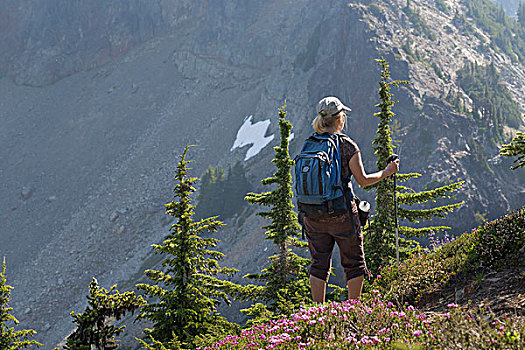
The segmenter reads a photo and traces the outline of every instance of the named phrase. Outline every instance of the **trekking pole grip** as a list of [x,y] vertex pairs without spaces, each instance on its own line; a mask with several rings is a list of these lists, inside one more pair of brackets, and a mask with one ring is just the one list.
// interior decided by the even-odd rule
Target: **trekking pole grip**
[[399,157],[397,154],[392,154],[392,155],[388,157],[387,161],[387,165],[388,164],[400,158]]

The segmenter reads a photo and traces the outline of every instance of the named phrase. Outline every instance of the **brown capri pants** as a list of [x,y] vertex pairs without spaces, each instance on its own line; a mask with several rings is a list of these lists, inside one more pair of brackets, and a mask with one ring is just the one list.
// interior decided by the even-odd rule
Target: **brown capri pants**
[[305,231],[312,259],[312,262],[309,268],[309,274],[322,280],[328,281],[331,264],[331,259],[334,243],[337,243],[340,251],[341,263],[345,273],[347,281],[360,276],[369,274],[366,267],[363,245],[363,237],[355,203],[352,203],[352,210],[354,226],[354,230],[352,230],[352,221],[349,213],[344,214],[335,218],[325,219],[316,219],[304,218]]

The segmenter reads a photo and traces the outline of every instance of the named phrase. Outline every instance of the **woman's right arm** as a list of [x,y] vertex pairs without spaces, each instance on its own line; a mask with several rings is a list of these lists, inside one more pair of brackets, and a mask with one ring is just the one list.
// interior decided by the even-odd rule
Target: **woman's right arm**
[[362,187],[368,186],[372,185],[389,176],[395,173],[399,170],[399,158],[393,162],[389,163],[385,169],[381,171],[371,174],[366,174],[363,165],[360,153],[358,150],[352,157],[349,162],[349,166],[353,176],[358,184]]

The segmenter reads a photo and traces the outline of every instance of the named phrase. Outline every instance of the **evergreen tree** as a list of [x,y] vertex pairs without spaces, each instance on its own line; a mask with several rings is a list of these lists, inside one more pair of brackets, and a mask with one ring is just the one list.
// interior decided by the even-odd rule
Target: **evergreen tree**
[[226,195],[223,201],[224,204],[223,213],[225,217],[230,217],[239,211],[245,204],[244,198],[248,192],[251,186],[246,176],[246,172],[241,162],[237,162],[229,169],[223,188]]
[[505,9],[504,11],[503,4],[500,3],[500,5],[497,12],[496,21],[500,23],[505,24],[506,20]]
[[250,184],[247,179],[243,165],[238,161],[234,166],[229,168],[227,175],[222,167],[218,166],[214,169],[211,165],[203,175],[200,182],[199,194],[197,198],[198,203],[195,212],[197,217],[202,218],[212,215],[217,215],[224,218],[230,217],[238,213],[245,204],[244,198],[250,188]]
[[220,214],[222,208],[223,198],[222,184],[224,180],[224,169],[220,167],[215,168],[210,165],[201,178],[200,183],[199,194],[197,198],[198,203],[195,209],[196,216],[200,218],[208,217],[212,213]]
[[[395,231],[393,177],[390,177],[370,187],[376,189],[376,214],[373,218],[372,226],[368,228],[365,234],[365,247],[369,268],[376,272],[379,266],[390,264],[394,261],[396,255],[395,248]],[[395,114],[391,109],[396,102],[391,99],[393,95],[390,91],[392,86],[397,87],[411,82],[390,79],[389,65],[384,58],[376,60],[382,69],[379,91],[380,104],[375,105],[381,110],[374,114],[379,120],[376,136],[373,142],[374,149],[377,156],[377,169],[384,169],[387,164],[387,160],[393,153],[393,148],[390,125]],[[424,204],[431,201],[435,203],[438,198],[450,198],[450,193],[459,189],[463,182],[457,182],[431,190],[415,193],[404,186],[397,186],[397,203],[408,206]],[[444,217],[455,208],[459,207],[463,203],[458,203],[427,209],[410,209],[398,207],[398,218],[414,223],[419,223],[420,220],[430,220],[435,217]],[[432,226],[420,228],[414,228],[406,226],[399,226],[399,233],[408,238],[417,237],[448,228],[443,226]],[[395,174],[398,180],[404,181],[422,176],[416,172],[407,174]],[[400,239],[401,253],[407,254],[414,242]]]
[[300,228],[292,201],[293,195],[291,169],[294,163],[289,154],[289,139],[292,125],[286,118],[286,103],[279,110],[280,146],[274,147],[275,156],[272,161],[277,169],[273,176],[262,180],[263,185],[277,185],[272,191],[260,193],[250,193],[246,196],[246,200],[253,204],[257,204],[270,207],[269,211],[260,212],[256,214],[270,220],[269,225],[262,227],[266,230],[266,239],[271,240],[277,248],[277,254],[269,257],[269,266],[257,274],[252,274],[245,276],[263,282],[264,286],[256,296],[267,305],[257,304],[244,311],[253,316],[260,319],[276,317],[283,314],[290,314],[301,304],[309,301],[309,278],[305,268],[309,260],[298,256],[288,247],[297,247],[304,248],[307,244],[298,240]]
[[128,312],[133,312],[144,304],[144,299],[140,296],[136,296],[135,292],[126,292],[121,294],[114,285],[109,291],[99,286],[97,281],[94,277],[89,287],[88,306],[83,313],[77,314],[73,311],[71,314],[77,327],[73,333],[69,335],[66,341],[65,349],[70,350],[90,350],[94,347],[95,349],[104,350],[116,349],[118,347],[115,337],[124,331],[125,326],[116,326],[112,324],[115,320],[119,320]]
[[513,100],[512,96],[506,87],[501,84],[501,79],[494,65],[482,66],[467,64],[462,69],[457,72],[459,85],[471,98],[473,102],[473,115],[475,119],[479,119],[478,124],[481,126],[498,125],[489,131],[495,137],[499,139],[502,134],[503,126],[507,124],[518,128],[521,123],[519,105]]
[[235,327],[217,312],[217,307],[221,300],[229,304],[227,291],[239,287],[230,282],[219,280],[218,275],[231,276],[236,270],[219,266],[218,262],[225,254],[212,250],[219,241],[214,238],[204,238],[200,236],[205,232],[215,232],[224,225],[214,217],[193,221],[195,205],[192,205],[192,195],[195,191],[194,185],[197,179],[189,177],[186,156],[189,147],[186,147],[178,164],[175,176],[176,184],[174,191],[176,199],[166,205],[167,214],[177,218],[162,243],[152,245],[156,252],[165,256],[160,270],[146,270],[146,275],[154,284],[138,284],[137,288],[145,293],[152,300],[141,309],[138,319],[147,319],[153,323],[153,328],[144,330],[148,338],[152,342],[151,347],[159,349],[159,343],[168,348],[173,344],[180,343],[182,348],[195,348],[195,338],[200,335],[220,335],[225,329],[231,333]]
[[[500,155],[510,157],[515,156],[519,157],[513,161],[517,164],[510,169],[514,170],[525,166],[525,133],[519,131],[509,144],[504,144],[500,150]],[[524,117],[525,120],[525,114]]]
[[520,1],[518,9],[517,14],[518,21],[522,28],[525,28],[525,2],[521,1]]
[[12,286],[6,284],[6,267],[5,258],[4,258],[0,274],[0,349],[5,350],[16,350],[29,347],[35,345],[40,346],[43,345],[34,340],[29,340],[37,333],[33,330],[25,330],[15,331],[13,327],[9,327],[10,324],[18,324],[18,320],[10,313],[13,309],[8,306]]

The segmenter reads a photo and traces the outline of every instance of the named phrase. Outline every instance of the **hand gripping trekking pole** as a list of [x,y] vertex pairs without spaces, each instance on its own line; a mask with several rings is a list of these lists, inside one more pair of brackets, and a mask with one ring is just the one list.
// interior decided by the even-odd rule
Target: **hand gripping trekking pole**
[[[394,172],[393,177],[393,183],[394,205],[394,222],[395,226],[396,252],[396,260],[398,266],[399,264],[399,235],[398,228],[397,207],[397,196],[396,179],[396,175]],[[387,164],[392,162],[398,159],[398,155],[394,154],[392,154],[387,160]]]

